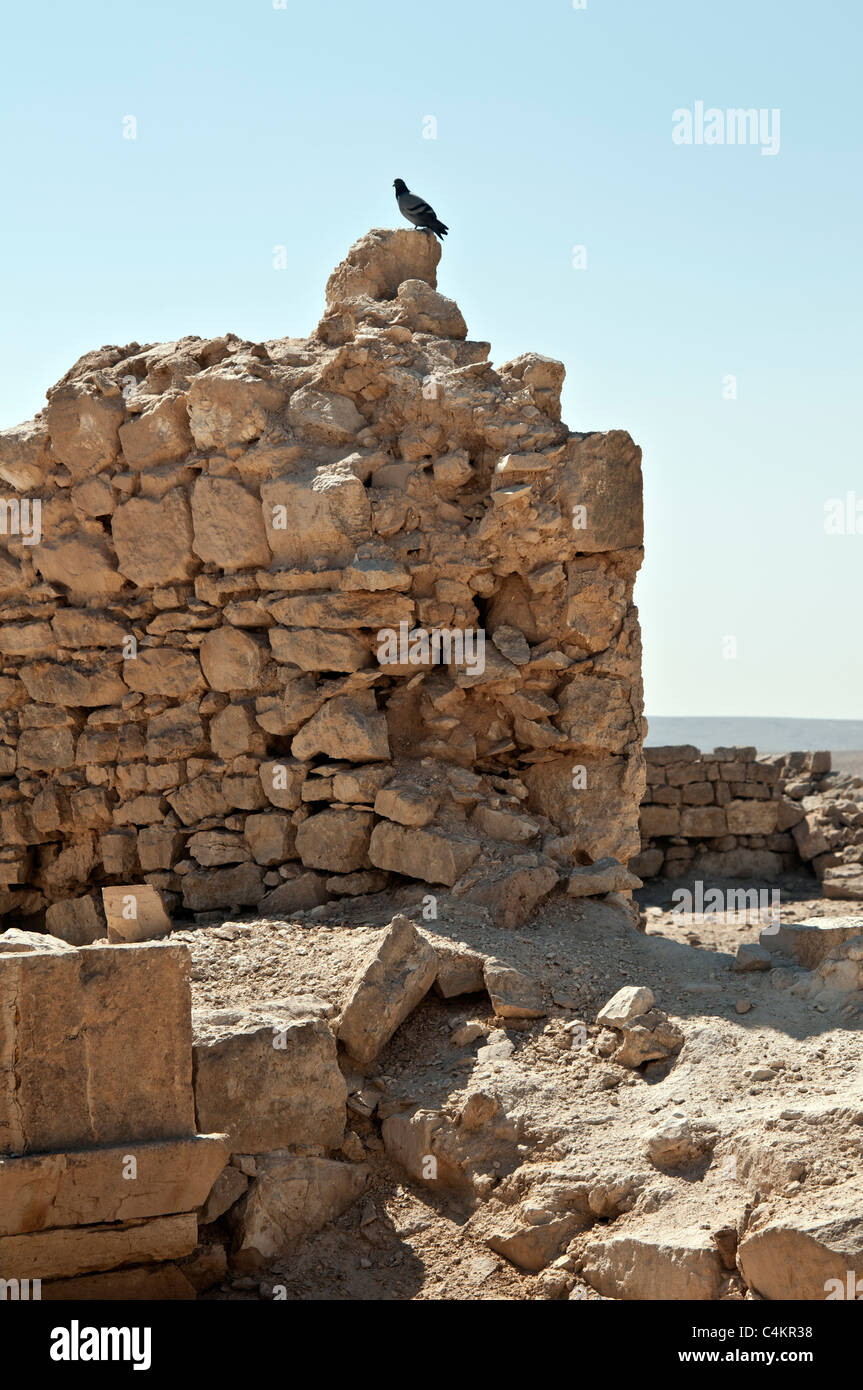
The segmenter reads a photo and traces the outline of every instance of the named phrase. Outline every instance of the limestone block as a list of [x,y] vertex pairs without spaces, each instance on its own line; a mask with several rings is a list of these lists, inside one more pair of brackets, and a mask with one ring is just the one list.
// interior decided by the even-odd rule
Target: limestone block
[[382,821],[373,828],[369,846],[369,859],[374,866],[431,883],[441,883],[451,887],[477,857],[480,851],[480,842],[433,827],[410,827]]
[[116,509],[112,521],[112,531],[119,572],[141,588],[160,586],[187,579],[195,573],[200,564],[192,550],[192,525],[189,505],[185,492],[175,488],[158,501],[136,496]]
[[153,1216],[191,1211],[203,1203],[229,1155],[225,1135],[218,1133],[173,1140],[140,1143],[132,1141],[119,1146],[0,1159],[0,1237],[58,1227],[87,1226],[101,1223],[130,1221]]
[[194,1083],[198,1126],[205,1131],[214,1127],[228,1134],[232,1152],[259,1153],[308,1144],[336,1149],[343,1139],[347,1090],[337,1060],[335,1039],[325,1018],[309,1016],[302,1000],[286,1000],[256,1008],[194,1011]]
[[271,558],[259,502],[249,491],[231,479],[214,477],[201,477],[193,489],[191,506],[194,529],[193,547],[195,554],[229,572],[252,566],[269,565]]
[[437,957],[432,947],[406,917],[396,916],[357,972],[339,1022],[338,1039],[361,1066],[373,1061],[399,1026],[430,989],[437,975]]
[[297,1240],[316,1231],[342,1214],[364,1189],[368,1175],[367,1165],[337,1162],[321,1158],[271,1154],[257,1160],[257,1176],[248,1194],[231,1212],[231,1222],[234,1228],[233,1264],[241,1270],[255,1270],[271,1263]]
[[371,812],[328,809],[304,820],[296,830],[296,850],[305,866],[332,872],[349,873],[369,866],[368,852],[374,818]]
[[118,885],[101,889],[109,942],[142,942],[168,935],[172,929],[171,920],[166,911],[161,895],[149,884]]
[[61,954],[0,954],[0,1154],[23,1154],[189,1136],[195,1133],[191,1083],[191,1035],[188,949],[177,945],[93,945],[84,950],[69,950]]
[[197,1243],[197,1221],[194,1213],[156,1217],[146,1220],[103,1225],[75,1226],[0,1237],[0,1278],[38,1278],[49,1280],[143,1262],[174,1260],[192,1253]]

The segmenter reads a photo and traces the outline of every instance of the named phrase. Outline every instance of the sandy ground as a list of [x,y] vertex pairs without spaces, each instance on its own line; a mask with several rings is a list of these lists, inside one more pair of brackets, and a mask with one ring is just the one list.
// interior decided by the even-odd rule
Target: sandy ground
[[[500,1024],[484,993],[445,1001],[431,993],[397,1032],[367,1077],[395,1109],[420,1105],[452,1114],[476,1090],[495,1095],[519,1136],[497,1166],[495,1199],[478,1207],[464,1196],[414,1183],[384,1155],[379,1120],[349,1113],[349,1123],[362,1140],[371,1172],[367,1193],[337,1221],[263,1276],[235,1279],[205,1297],[268,1299],[279,1284],[289,1300],[332,1299],[371,1300],[597,1298],[596,1292],[572,1276],[563,1290],[547,1274],[526,1273],[487,1247],[488,1212],[544,1191],[544,1184],[581,1177],[615,1194],[621,1212],[667,1206],[670,1227],[685,1217],[731,1224],[775,1182],[775,1130],[796,1129],[781,1117],[808,1107],[813,1128],[793,1138],[795,1153],[808,1155],[808,1188],[814,1199],[842,1173],[863,1174],[853,1117],[863,1109],[863,1034],[859,1007],[846,1003],[832,1012],[792,988],[807,973],[793,967],[740,976],[729,969],[738,944],[758,937],[758,924],[720,922],[688,927],[670,911],[675,884],[656,880],[638,893],[646,930],[637,932],[623,913],[596,902],[554,898],[520,931],[508,932],[461,918],[445,907],[438,922],[418,924],[434,940],[461,941],[538,979],[545,990],[546,1018]],[[357,967],[394,911],[392,898],[314,914],[296,923],[245,920],[176,933],[193,951],[193,1005],[215,1007],[257,1004],[289,994],[313,994],[340,1009]],[[593,1024],[598,1010],[622,985],[647,984],[687,1038],[675,1065],[654,1064],[652,1076],[627,1071],[572,1043],[567,1023]],[[694,1183],[656,1174],[644,1160],[644,1134],[662,1120],[677,1116],[713,1125],[720,1135],[716,1153],[744,1154],[743,1175],[733,1183]],[[853,914],[854,905],[821,899],[816,879],[802,876],[758,886],[779,893],[782,920]],[[452,1031],[472,1019],[513,1043],[511,1058],[490,1062],[477,1059],[484,1036],[468,1046],[454,1046]],[[824,1113],[837,1113],[833,1158],[824,1162]],[[366,1083],[352,1072],[349,1089]]]
[[831,753],[833,770],[851,774],[851,775],[863,777],[863,751],[840,752]]

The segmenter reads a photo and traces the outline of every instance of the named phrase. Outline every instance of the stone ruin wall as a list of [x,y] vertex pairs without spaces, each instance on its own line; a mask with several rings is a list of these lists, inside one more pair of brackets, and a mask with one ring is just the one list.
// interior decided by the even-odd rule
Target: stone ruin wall
[[[501,925],[513,925],[580,867],[609,856],[624,863],[639,851],[638,810],[644,788],[639,628],[631,591],[642,557],[640,452],[625,432],[574,434],[559,420],[563,365],[530,352],[494,369],[487,343],[470,341],[458,305],[435,291],[439,244],[424,233],[371,231],[329,278],[325,316],[312,337],[253,344],[232,337],[98,350],[83,357],[51,391],[37,419],[0,435],[0,474],[6,485],[0,571],[0,909],[7,925],[42,926],[75,946],[102,939],[123,940],[155,934],[170,914],[249,911],[273,916],[406,883],[484,905]],[[404,662],[405,649],[383,652],[381,633],[420,630],[485,641],[483,663]],[[124,924],[117,890],[133,884],[150,926]]]
[[645,747],[647,784],[640,814],[641,851],[628,865],[639,876],[676,878],[694,874],[732,878],[773,878],[785,873],[812,871],[820,881],[824,897],[857,900],[863,897],[863,810],[860,778],[831,771],[831,754],[826,751],[758,755],[754,747],[715,748],[711,755],[689,745]]

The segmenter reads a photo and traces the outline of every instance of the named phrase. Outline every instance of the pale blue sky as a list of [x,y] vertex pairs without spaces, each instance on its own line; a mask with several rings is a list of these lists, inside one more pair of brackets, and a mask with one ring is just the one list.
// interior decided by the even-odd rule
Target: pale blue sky
[[[473,337],[490,339],[495,362],[531,348],[566,362],[565,417],[574,430],[626,427],[644,449],[647,557],[637,593],[644,629],[647,713],[861,718],[863,535],[825,535],[824,502],[853,490],[863,505],[863,458],[857,407],[861,392],[861,132],[859,74],[863,11],[857,0],[655,0],[591,0],[579,11],[567,0],[437,0],[433,6],[400,0],[285,0],[176,0],[172,3],[48,3],[8,9],[3,26],[3,314],[0,425],[13,424],[40,409],[46,388],[90,347],[232,331],[250,340],[308,333],[321,313],[325,277],[353,240],[373,225],[399,225],[391,185],[397,175],[431,201],[449,227],[439,286],[459,301]],[[780,152],[772,158],[755,146],[674,145],[671,113],[695,105],[780,109]],[[287,246],[288,270],[273,269],[273,246]],[[725,376],[737,377],[737,400],[722,399]],[[574,245],[586,246],[587,268],[572,268]],[[123,139],[123,117],[136,117],[137,139]],[[437,139],[423,139],[424,117],[436,117]],[[723,656],[724,638],[736,638],[737,658]]]

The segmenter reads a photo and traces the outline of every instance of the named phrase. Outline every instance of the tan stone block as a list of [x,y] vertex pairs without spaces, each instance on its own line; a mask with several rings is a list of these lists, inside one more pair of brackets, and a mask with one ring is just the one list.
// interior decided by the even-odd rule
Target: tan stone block
[[339,1040],[362,1067],[373,1061],[399,1026],[433,985],[437,974],[438,962],[434,949],[407,918],[397,915],[359,966],[337,1028]]
[[269,640],[275,659],[281,663],[295,666],[304,671],[340,671],[349,672],[371,665],[371,648],[368,640],[350,633],[276,627],[269,631]]
[[4,624],[0,628],[0,651],[6,656],[46,657],[55,654],[56,641],[50,625],[46,622]]
[[770,835],[776,830],[778,818],[778,803],[773,801],[747,800],[730,801],[724,809],[729,833],[737,835]]
[[210,740],[214,755],[227,760],[251,754],[259,756],[263,754],[266,748],[266,739],[257,725],[252,712],[244,705],[230,704],[212,719],[210,725]]
[[119,450],[118,431],[126,416],[125,402],[119,388],[115,386],[102,396],[95,387],[78,382],[73,382],[54,389],[51,393],[45,418],[55,458],[67,466],[76,482],[101,471],[116,460]]
[[143,469],[184,458],[194,450],[194,441],[189,428],[185,393],[170,391],[155,398],[154,403],[141,413],[134,416],[119,428],[119,439],[125,460],[134,469]]
[[206,1130],[214,1126],[228,1134],[231,1152],[260,1153],[306,1144],[335,1148],[341,1144],[345,1124],[347,1088],[338,1064],[335,1038],[325,1018],[310,1015],[310,1006],[300,998],[258,1008],[194,1011],[194,1082],[198,1124]]
[[183,907],[193,911],[207,911],[221,909],[236,911],[244,907],[256,906],[266,894],[261,867],[247,862],[235,866],[219,869],[210,869],[185,874],[182,879]]
[[672,836],[680,834],[680,811],[676,808],[657,806],[646,806],[641,809],[639,822],[641,833],[644,837]]
[[72,603],[84,603],[93,599],[102,601],[115,597],[125,588],[126,582],[116,567],[116,559],[107,538],[98,534],[65,537],[54,541],[43,541],[35,549],[33,564],[42,577],[50,583],[65,587]]
[[70,1279],[52,1280],[41,1285],[41,1301],[104,1302],[194,1301],[197,1296],[197,1289],[182,1269],[172,1262],[127,1267]]
[[[280,410],[285,398],[285,389],[277,383],[245,371],[243,362],[235,361],[227,364],[218,364],[195,375],[190,382],[187,407],[191,430],[198,450],[210,452],[241,444],[257,438],[265,431],[269,422],[269,412]],[[224,568],[229,568],[223,556],[207,556]],[[258,361],[255,365],[259,370],[262,364]]]
[[356,628],[392,628],[398,633],[400,621],[411,621],[414,610],[414,602],[403,595],[394,593],[370,594],[350,593],[318,593],[295,595],[278,600],[270,605],[271,615],[284,626],[295,628],[317,628],[325,630],[340,631]]
[[226,1135],[219,1133],[174,1140],[139,1143],[131,1141],[120,1146],[0,1159],[0,1237],[58,1227],[83,1226],[191,1211],[203,1204],[229,1156]]
[[0,1153],[21,1154],[190,1135],[194,1132],[191,1075],[189,952],[178,945],[95,945],[62,954],[0,955]]
[[103,887],[101,891],[107,924],[109,942],[114,943],[142,942],[159,938],[172,932],[172,924],[160,894],[148,884]]
[[373,691],[366,691],[353,695],[338,696],[327,701],[319,711],[313,715],[294,738],[291,747],[292,755],[301,761],[310,760],[316,753],[356,762],[376,761],[390,756],[390,750],[386,717],[377,707]]
[[64,726],[21,730],[17,747],[17,766],[24,774],[28,771],[56,771],[75,765],[75,738],[72,730]]
[[0,1236],[0,1278],[37,1278],[48,1280],[133,1264],[178,1259],[193,1252],[197,1243],[197,1219],[193,1212],[119,1224],[67,1227],[18,1235]]
[[675,764],[669,765],[666,769],[666,776],[668,784],[672,786],[682,786],[706,781],[706,765],[699,761],[694,763]]
[[200,649],[200,659],[204,674],[212,689],[227,692],[236,690],[249,691],[258,687],[266,656],[261,644],[246,632],[233,627],[221,627],[206,633]]
[[256,863],[266,866],[281,864],[286,860],[294,857],[296,829],[288,816],[274,811],[247,816],[244,827],[244,835]]
[[680,835],[690,838],[707,838],[725,835],[730,828],[726,820],[726,808],[710,806],[701,807],[684,807],[681,812]]
[[231,1212],[230,1220],[235,1232],[233,1262],[239,1269],[254,1270],[270,1264],[296,1241],[336,1219],[363,1192],[368,1176],[367,1165],[339,1162],[317,1157],[270,1154],[257,1160],[258,1175],[249,1192]]
[[107,832],[99,838],[99,851],[105,875],[128,878],[134,874],[138,866],[138,862],[135,833],[131,829]]
[[229,808],[219,783],[216,779],[202,776],[193,779],[168,796],[167,800],[185,825],[192,825],[211,816],[224,816]]
[[44,704],[87,707],[108,706],[120,703],[128,691],[115,670],[87,666],[83,663],[58,664],[49,662],[40,662],[20,668],[19,674],[31,699]]
[[86,945],[107,936],[106,924],[94,898],[88,895],[73,899],[69,899],[52,904],[46,909],[46,927],[51,934],[74,946]]
[[372,832],[369,848],[369,858],[373,866],[432,883],[442,883],[451,887],[465,870],[474,862],[480,851],[480,842],[433,827],[407,827],[388,822],[379,822]]
[[[428,788],[407,781],[394,781],[389,783],[377,793],[374,804],[374,811],[378,815],[404,825],[423,826],[427,824],[433,819],[439,804],[439,797]],[[504,836],[500,838],[523,838],[519,836]]]
[[129,689],[148,695],[162,695],[189,700],[203,690],[200,666],[196,657],[190,653],[167,647],[141,649],[136,658],[124,661],[123,678]]
[[296,852],[306,867],[346,873],[369,867],[368,851],[374,817],[370,811],[328,809],[303,821],[296,831]]
[[174,489],[158,500],[134,497],[116,509],[112,521],[112,531],[119,571],[139,587],[161,586],[190,578],[201,564],[192,551],[192,525],[189,504],[184,490]]
[[271,559],[259,500],[237,482],[227,478],[203,477],[196,482],[192,495],[192,513],[194,524],[194,550],[203,560],[215,563],[220,569],[232,571],[249,566],[269,565]]
[[204,726],[193,703],[189,706],[171,707],[148,721],[147,728],[146,757],[153,761],[169,758],[180,759],[203,754],[208,750]]

